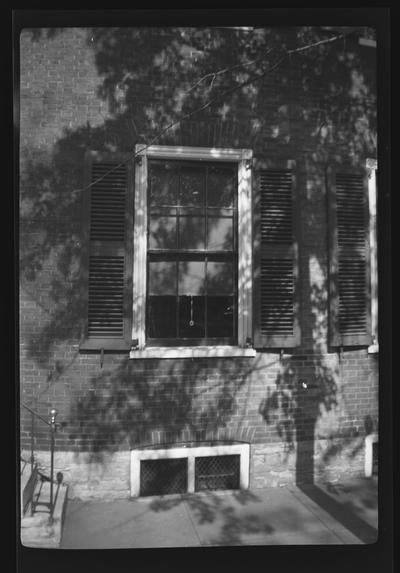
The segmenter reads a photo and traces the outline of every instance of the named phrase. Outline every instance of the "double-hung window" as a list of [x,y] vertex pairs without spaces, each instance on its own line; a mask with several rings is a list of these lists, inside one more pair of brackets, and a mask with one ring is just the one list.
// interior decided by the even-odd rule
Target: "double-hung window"
[[148,345],[207,344],[237,344],[237,166],[227,163],[196,162],[173,160],[148,159],[147,191],[146,340]]
[[[227,354],[234,353],[241,347],[246,354],[246,346],[251,337],[252,264],[251,199],[251,151],[218,149],[153,146],[147,148],[136,146],[136,165],[134,223],[133,312],[132,339],[137,342],[131,357],[142,356],[145,348],[147,356],[158,352],[154,349],[179,347],[181,356],[189,353],[189,347],[197,347],[197,354],[224,349]],[[165,355],[173,355],[166,350]]]

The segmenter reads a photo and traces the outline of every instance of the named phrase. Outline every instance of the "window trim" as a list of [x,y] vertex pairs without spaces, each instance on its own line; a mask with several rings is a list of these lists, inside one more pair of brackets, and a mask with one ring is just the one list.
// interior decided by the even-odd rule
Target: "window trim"
[[[137,340],[137,345],[130,353],[130,358],[146,358],[161,354],[165,355],[166,348],[146,347],[146,294],[147,224],[147,187],[148,159],[169,159],[232,162],[238,164],[238,287],[237,346],[223,348],[232,350],[239,348],[249,351],[248,342],[252,337],[252,214],[251,205],[252,187],[251,183],[252,175],[251,167],[253,152],[249,149],[233,149],[197,147],[145,145],[140,144],[135,146],[136,165],[135,174],[133,274],[132,340]],[[197,354],[194,347],[184,347],[189,353],[182,352],[180,347],[170,347],[181,350],[179,355],[183,357],[187,354],[191,357]],[[201,348],[209,351],[218,347],[205,346]],[[200,350],[199,354],[210,354]]]
[[371,302],[371,327],[372,343],[368,348],[368,354],[379,353],[378,327],[378,291],[377,248],[377,200],[376,177],[376,172],[378,168],[378,163],[376,159],[366,158],[366,166],[368,173],[368,189],[369,211],[369,234],[370,250]]

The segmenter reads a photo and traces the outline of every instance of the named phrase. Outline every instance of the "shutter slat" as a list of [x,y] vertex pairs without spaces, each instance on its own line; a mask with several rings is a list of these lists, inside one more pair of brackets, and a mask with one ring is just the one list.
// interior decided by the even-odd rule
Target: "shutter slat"
[[123,332],[124,304],[123,305],[124,283],[124,257],[99,257],[93,256],[90,258],[89,279],[89,288],[88,329],[89,336],[103,337],[123,337]]
[[131,306],[129,299],[131,291],[131,252],[133,216],[133,189],[131,171],[132,167],[121,154],[111,154],[89,153],[87,169],[88,184],[88,219],[89,225],[88,238],[89,244],[87,282],[87,309],[86,340],[82,347],[90,349],[104,348],[117,349],[129,349],[131,334],[131,317],[128,313]]
[[331,171],[331,177],[329,190],[331,205],[330,213],[331,235],[335,240],[331,242],[331,317],[330,321],[331,343],[344,346],[368,344],[370,337],[369,331],[370,315],[368,289],[369,250],[368,245],[368,209],[366,181],[364,173],[338,172]]
[[358,255],[362,260],[358,258],[346,261],[342,259],[341,254],[342,250],[348,250],[353,248],[365,246],[365,231],[366,227],[365,214],[365,205],[366,197],[363,191],[363,176],[354,176],[337,174],[336,178],[337,184],[337,219],[339,256],[338,275],[339,309],[339,329],[341,336],[350,333],[365,334],[366,316],[367,310],[364,284],[366,270],[365,249],[358,249]]
[[291,244],[293,239],[292,232],[292,175],[290,171],[283,171],[266,169],[261,171],[260,176],[260,215],[261,237],[262,243],[272,243]]
[[289,335],[293,335],[293,265],[292,260],[281,261],[277,261],[273,259],[263,259],[261,263],[261,333],[264,335],[270,335],[277,332]]
[[124,164],[115,164],[109,162],[101,164],[93,164],[92,169],[91,207],[90,228],[90,239],[99,241],[104,240],[116,242],[125,240],[125,224],[127,189],[127,166]]
[[297,273],[297,253],[294,229],[294,168],[271,169],[262,167],[257,170],[256,197],[257,197],[255,219],[255,232],[257,243],[254,250],[259,253],[256,259],[257,278],[255,282],[256,300],[255,333],[255,345],[261,347],[292,347],[299,343],[296,312],[295,285]]

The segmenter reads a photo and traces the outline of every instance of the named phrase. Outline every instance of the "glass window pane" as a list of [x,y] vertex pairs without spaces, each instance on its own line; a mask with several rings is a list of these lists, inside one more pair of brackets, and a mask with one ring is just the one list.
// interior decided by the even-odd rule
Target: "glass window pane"
[[205,297],[201,296],[179,296],[179,337],[186,338],[204,338],[205,334],[205,328],[204,324],[205,314]]
[[233,294],[233,264],[229,262],[207,262],[207,295],[224,294]]
[[205,285],[205,265],[204,261],[179,261],[179,285],[178,287],[180,295],[196,295],[203,294]]
[[149,161],[149,195],[150,205],[176,205],[177,201],[177,192],[179,184],[179,178],[176,166],[168,162],[153,164]]
[[232,218],[208,217],[208,237],[207,250],[233,250],[233,222]]
[[233,207],[235,183],[235,171],[231,168],[217,167],[213,167],[209,169],[208,177],[207,198],[207,206],[218,207]]
[[148,336],[151,338],[176,338],[176,296],[149,296],[147,300],[148,315],[147,320]]
[[201,167],[191,167],[183,167],[181,171],[181,181],[179,193],[179,204],[183,206],[202,206],[204,202],[205,173],[205,169]]
[[198,217],[186,216],[179,218],[179,248],[184,249],[190,249],[203,250],[205,247],[205,217]]
[[165,295],[167,294],[176,295],[177,280],[176,271],[176,262],[162,261],[151,261],[149,264],[149,295]]
[[233,328],[234,324],[233,311],[233,296],[212,296],[207,298],[207,327],[208,337],[233,337]]
[[149,229],[149,249],[163,249],[176,248],[176,217],[154,216],[153,214],[150,218]]

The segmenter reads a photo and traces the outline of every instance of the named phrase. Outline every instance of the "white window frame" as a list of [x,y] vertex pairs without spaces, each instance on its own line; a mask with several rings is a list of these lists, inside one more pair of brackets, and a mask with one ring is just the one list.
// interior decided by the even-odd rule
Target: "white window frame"
[[368,172],[368,190],[369,212],[369,231],[370,253],[370,269],[371,291],[371,325],[372,343],[368,349],[369,353],[379,353],[378,330],[378,281],[377,258],[377,211],[376,207],[377,203],[376,188],[376,173],[378,166],[377,160],[369,158],[365,161]]
[[[137,341],[137,346],[130,351],[130,358],[186,358],[224,356],[255,356],[255,351],[248,342],[252,339],[252,234],[251,185],[252,171],[251,167],[253,152],[249,149],[232,149],[199,147],[146,145],[140,144],[135,147],[136,162],[135,177],[133,273],[133,316],[132,339]],[[147,240],[147,187],[148,159],[167,159],[232,162],[238,164],[238,338],[238,346],[152,347],[146,348],[145,330],[146,310],[146,278]]]
[[131,451],[130,483],[131,497],[140,497],[140,461],[147,460],[174,459],[183,458],[188,460],[188,486],[187,493],[195,493],[195,459],[199,457],[211,456],[234,455],[240,455],[240,489],[244,490],[249,488],[249,473],[250,445],[245,443],[238,444],[203,446],[163,448],[151,449],[135,449]]

